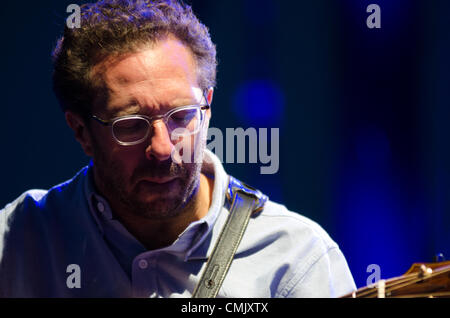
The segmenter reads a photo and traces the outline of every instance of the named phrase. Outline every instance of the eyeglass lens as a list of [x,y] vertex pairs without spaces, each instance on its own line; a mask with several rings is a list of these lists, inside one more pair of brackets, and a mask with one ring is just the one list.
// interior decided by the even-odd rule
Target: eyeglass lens
[[[113,133],[116,139],[125,143],[136,142],[146,137],[149,131],[149,126],[150,124],[147,119],[139,117],[133,117],[129,118],[118,119],[113,125]],[[182,129],[183,133],[192,134],[197,132],[201,119],[200,109],[196,108],[192,108],[188,109],[182,109],[171,113],[167,120],[167,127],[170,134],[176,129]]]

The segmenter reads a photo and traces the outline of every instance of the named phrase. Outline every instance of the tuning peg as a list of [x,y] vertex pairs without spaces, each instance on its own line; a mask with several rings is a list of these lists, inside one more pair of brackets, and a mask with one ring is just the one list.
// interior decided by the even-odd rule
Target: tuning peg
[[419,277],[421,278],[430,276],[433,272],[432,268],[426,267],[423,263],[420,267]]
[[445,257],[444,257],[443,253],[439,253],[435,255],[434,258],[434,262],[441,262],[445,261]]

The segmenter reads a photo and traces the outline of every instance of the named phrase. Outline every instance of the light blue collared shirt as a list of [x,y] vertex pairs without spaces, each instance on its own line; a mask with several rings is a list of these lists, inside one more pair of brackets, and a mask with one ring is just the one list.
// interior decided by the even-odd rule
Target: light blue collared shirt
[[[205,264],[229,212],[225,203],[228,178],[218,157],[206,150],[206,159],[201,172],[214,180],[214,189],[210,209],[205,217],[189,225],[173,244],[164,248],[148,251],[119,221],[115,220],[107,201],[96,192],[93,185],[92,166],[85,167],[72,179],[49,190],[29,190],[0,211],[0,296],[5,297],[190,297],[201,276]],[[346,261],[338,246],[318,224],[269,200],[262,212],[252,217],[228,273],[217,297],[338,297],[357,289]]]

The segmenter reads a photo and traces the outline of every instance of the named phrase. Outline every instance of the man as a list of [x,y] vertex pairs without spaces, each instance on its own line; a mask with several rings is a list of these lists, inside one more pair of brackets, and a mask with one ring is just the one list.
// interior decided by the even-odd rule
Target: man
[[[66,28],[54,51],[54,90],[64,111],[66,120],[84,151],[93,160],[72,179],[47,191],[31,189],[0,211],[0,297],[190,297],[197,285],[229,214],[231,202],[227,195],[229,179],[217,157],[205,148],[216,69],[216,52],[206,27],[199,22],[189,7],[175,1],[132,1],[106,0],[82,6],[81,28]],[[352,291],[355,286],[344,257],[338,247],[319,225],[268,200],[260,212],[253,214],[218,295],[222,297],[337,297]]]

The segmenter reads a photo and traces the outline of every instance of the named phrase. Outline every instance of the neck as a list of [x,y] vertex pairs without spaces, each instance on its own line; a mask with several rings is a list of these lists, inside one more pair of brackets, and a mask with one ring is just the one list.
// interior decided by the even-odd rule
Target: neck
[[[167,219],[161,220],[157,220],[141,217],[131,213],[117,213],[121,222],[133,236],[137,238],[148,250],[153,250],[165,247],[171,245],[179,236],[191,223],[201,219],[208,213],[212,198],[213,184],[212,180],[201,173],[198,191],[195,193],[190,202],[177,216]],[[112,207],[114,211],[121,211],[112,206]]]

